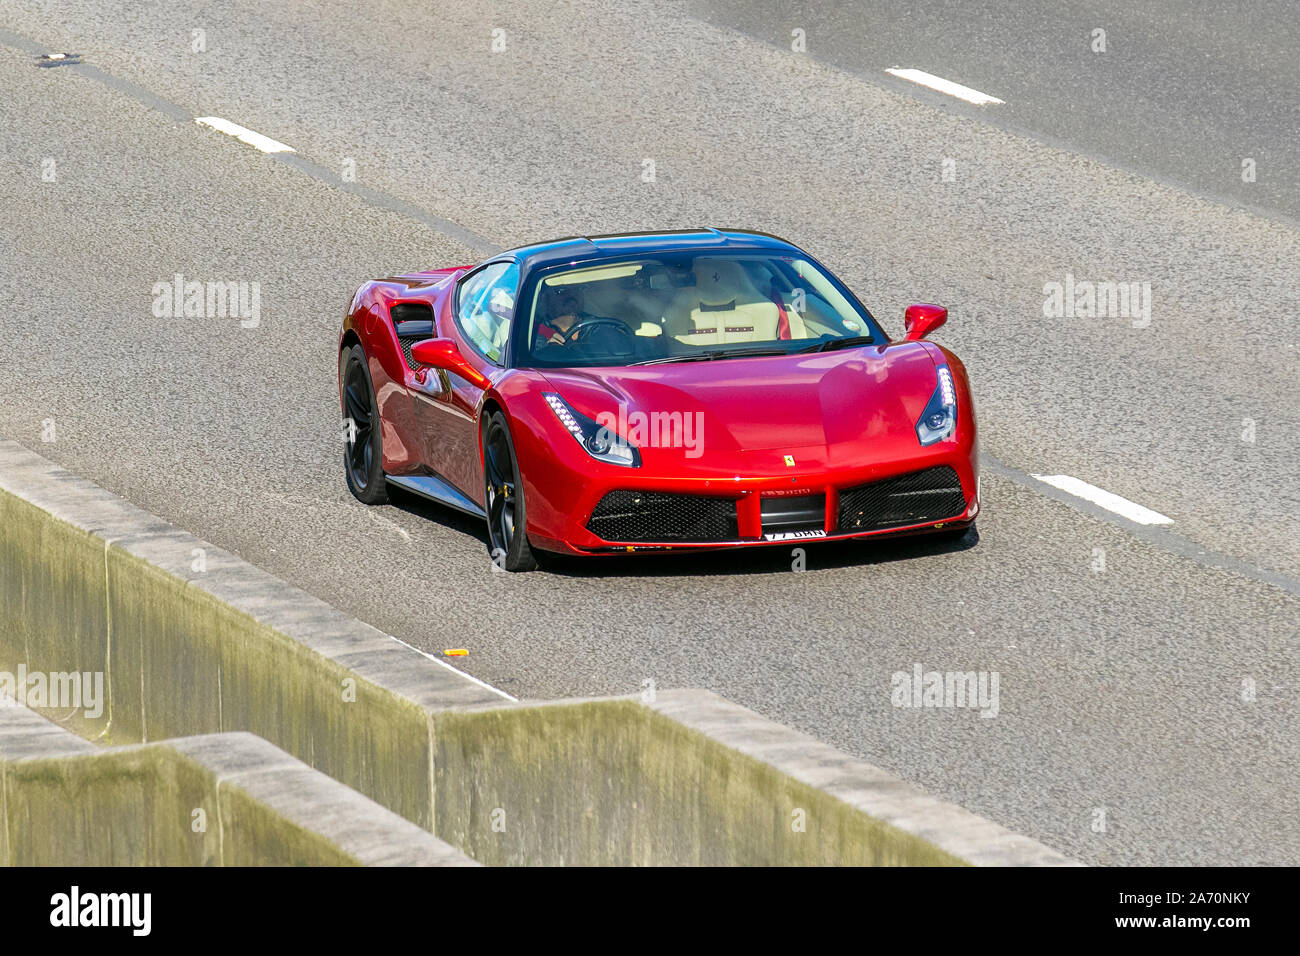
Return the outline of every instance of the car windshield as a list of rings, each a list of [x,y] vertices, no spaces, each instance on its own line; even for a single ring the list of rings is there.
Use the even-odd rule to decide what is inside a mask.
[[[886,337],[868,313],[830,275],[814,263],[796,256],[704,252],[560,266],[542,271],[525,292],[516,320],[525,327],[517,351],[519,365],[535,367],[619,366],[719,359],[886,342]]]

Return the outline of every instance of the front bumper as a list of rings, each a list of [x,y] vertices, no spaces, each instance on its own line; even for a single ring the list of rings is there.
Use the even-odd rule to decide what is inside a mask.
[[[566,434],[564,442],[535,450],[549,452],[545,467],[523,468],[530,540],[539,549],[570,554],[598,554],[677,550],[703,550],[780,545],[809,541],[920,534],[969,527],[979,512],[978,452],[973,434],[963,433],[956,440],[883,461],[843,464],[830,461],[826,450],[801,449],[796,457],[810,465],[778,474],[765,453],[748,456],[767,465],[762,473],[736,474],[753,462],[731,461],[728,468],[693,468],[674,475],[650,468],[625,468],[592,462]],[[951,468],[950,490],[945,492],[935,474]],[[676,524],[669,520],[675,501],[688,513]],[[648,514],[656,520],[637,522]],[[876,493],[895,488],[896,494]],[[909,496],[919,503],[908,507]]]

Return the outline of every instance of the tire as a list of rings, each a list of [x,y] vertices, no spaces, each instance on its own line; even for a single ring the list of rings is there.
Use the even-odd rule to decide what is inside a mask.
[[[343,420],[355,422],[355,429],[349,426],[343,455],[346,480],[351,493],[363,503],[375,505],[387,503],[388,497],[386,479],[382,469],[382,444],[380,423],[374,391],[364,351],[358,343],[340,353],[341,400]]]
[[[488,418],[482,431],[485,490],[484,498],[488,527],[490,552],[494,563],[510,572],[526,572],[539,568],[539,561],[527,538],[526,508],[520,473],[507,420],[502,412],[496,411]]]

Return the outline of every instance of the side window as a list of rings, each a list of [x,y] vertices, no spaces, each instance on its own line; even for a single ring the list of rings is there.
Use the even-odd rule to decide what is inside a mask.
[[[498,362],[509,334],[510,323],[513,316],[520,272],[517,262],[493,263],[472,276],[460,289],[457,310],[457,324],[478,350],[494,362]]]

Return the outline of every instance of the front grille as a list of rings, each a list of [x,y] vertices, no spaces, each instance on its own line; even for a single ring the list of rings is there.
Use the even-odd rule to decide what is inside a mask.
[[[629,490],[617,490],[606,494],[597,505],[587,525],[588,529],[606,541],[648,542],[704,542],[737,540],[738,532],[735,503],[733,499],[704,496]]]
[[[951,467],[941,466],[886,479],[841,492],[839,501],[838,532],[849,533],[918,524],[961,516],[965,508],[965,500],[957,474]]]

